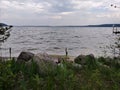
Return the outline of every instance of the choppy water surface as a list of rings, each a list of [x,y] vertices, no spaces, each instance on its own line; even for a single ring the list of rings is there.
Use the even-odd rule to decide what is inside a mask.
[[[103,47],[108,46],[112,43],[113,34],[112,33],[112,28],[90,27],[13,27],[13,29],[11,32],[11,36],[8,38],[9,39],[2,44],[2,48],[7,48],[11,47],[12,49],[12,56],[18,56],[19,53],[24,50],[25,51],[30,51],[36,53],[42,52],[46,52],[50,54],[60,54],[64,55],[65,53],[65,48],[68,48],[68,54],[71,55],[76,56],[80,54],[88,54],[92,53],[98,56],[105,54],[102,52],[104,51]],[[4,55],[7,55],[7,53],[3,52]]]

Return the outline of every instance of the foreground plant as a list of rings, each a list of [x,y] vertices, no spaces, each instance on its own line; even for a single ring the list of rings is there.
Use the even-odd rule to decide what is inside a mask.
[[[45,73],[40,72],[37,62],[36,64],[33,59],[31,62],[32,63],[24,63],[26,62],[21,63],[17,63],[14,59],[7,61],[0,61],[0,90],[42,90],[109,90],[119,90],[120,88],[120,68],[119,59],[106,58],[102,57],[98,58],[91,58],[88,56],[84,58],[86,59],[84,60],[87,62],[79,67],[80,64],[73,63],[68,61],[64,60],[60,63],[59,64],[53,71],[49,70]],[[49,69],[51,68],[50,66]]]

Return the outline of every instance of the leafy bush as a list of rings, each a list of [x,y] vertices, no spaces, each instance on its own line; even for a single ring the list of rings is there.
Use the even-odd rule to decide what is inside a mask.
[[[113,61],[117,59],[112,59],[112,58],[108,60],[108,58],[95,58],[85,57],[86,64],[81,67],[83,68],[80,68],[73,63],[65,60],[58,65],[54,71],[49,71],[45,74],[40,73],[38,65],[34,62],[34,60],[30,63],[15,63],[17,62],[13,59],[14,60],[4,61],[0,61],[0,90],[57,90],[97,90],[101,89],[102,90],[119,90],[120,88],[120,68],[117,68],[120,66],[119,61]],[[106,61],[110,63],[106,65]],[[49,68],[51,68],[50,66]]]

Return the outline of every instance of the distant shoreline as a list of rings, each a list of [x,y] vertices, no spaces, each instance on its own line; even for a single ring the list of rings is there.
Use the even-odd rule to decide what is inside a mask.
[[[100,24],[96,25],[98,24],[94,25],[14,25],[12,26],[19,27],[113,27],[113,25],[116,27],[120,27],[120,24],[116,24],[118,23],[114,24]],[[1,28],[3,26],[7,26],[7,24],[1,23],[0,24]]]
[[[120,27],[120,24],[102,24],[98,25],[64,25],[58,26],[54,26],[50,25],[52,26],[48,25],[25,25],[17,26],[16,24],[16,27],[113,27],[113,25],[116,27]]]

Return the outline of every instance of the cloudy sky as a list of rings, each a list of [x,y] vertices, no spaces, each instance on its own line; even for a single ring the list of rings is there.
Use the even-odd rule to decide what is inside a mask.
[[[17,25],[56,25],[84,25],[93,24],[112,23],[120,23],[120,0],[0,0],[0,22],[3,22],[8,24]],[[119,6],[116,8],[109,6],[112,4]]]

